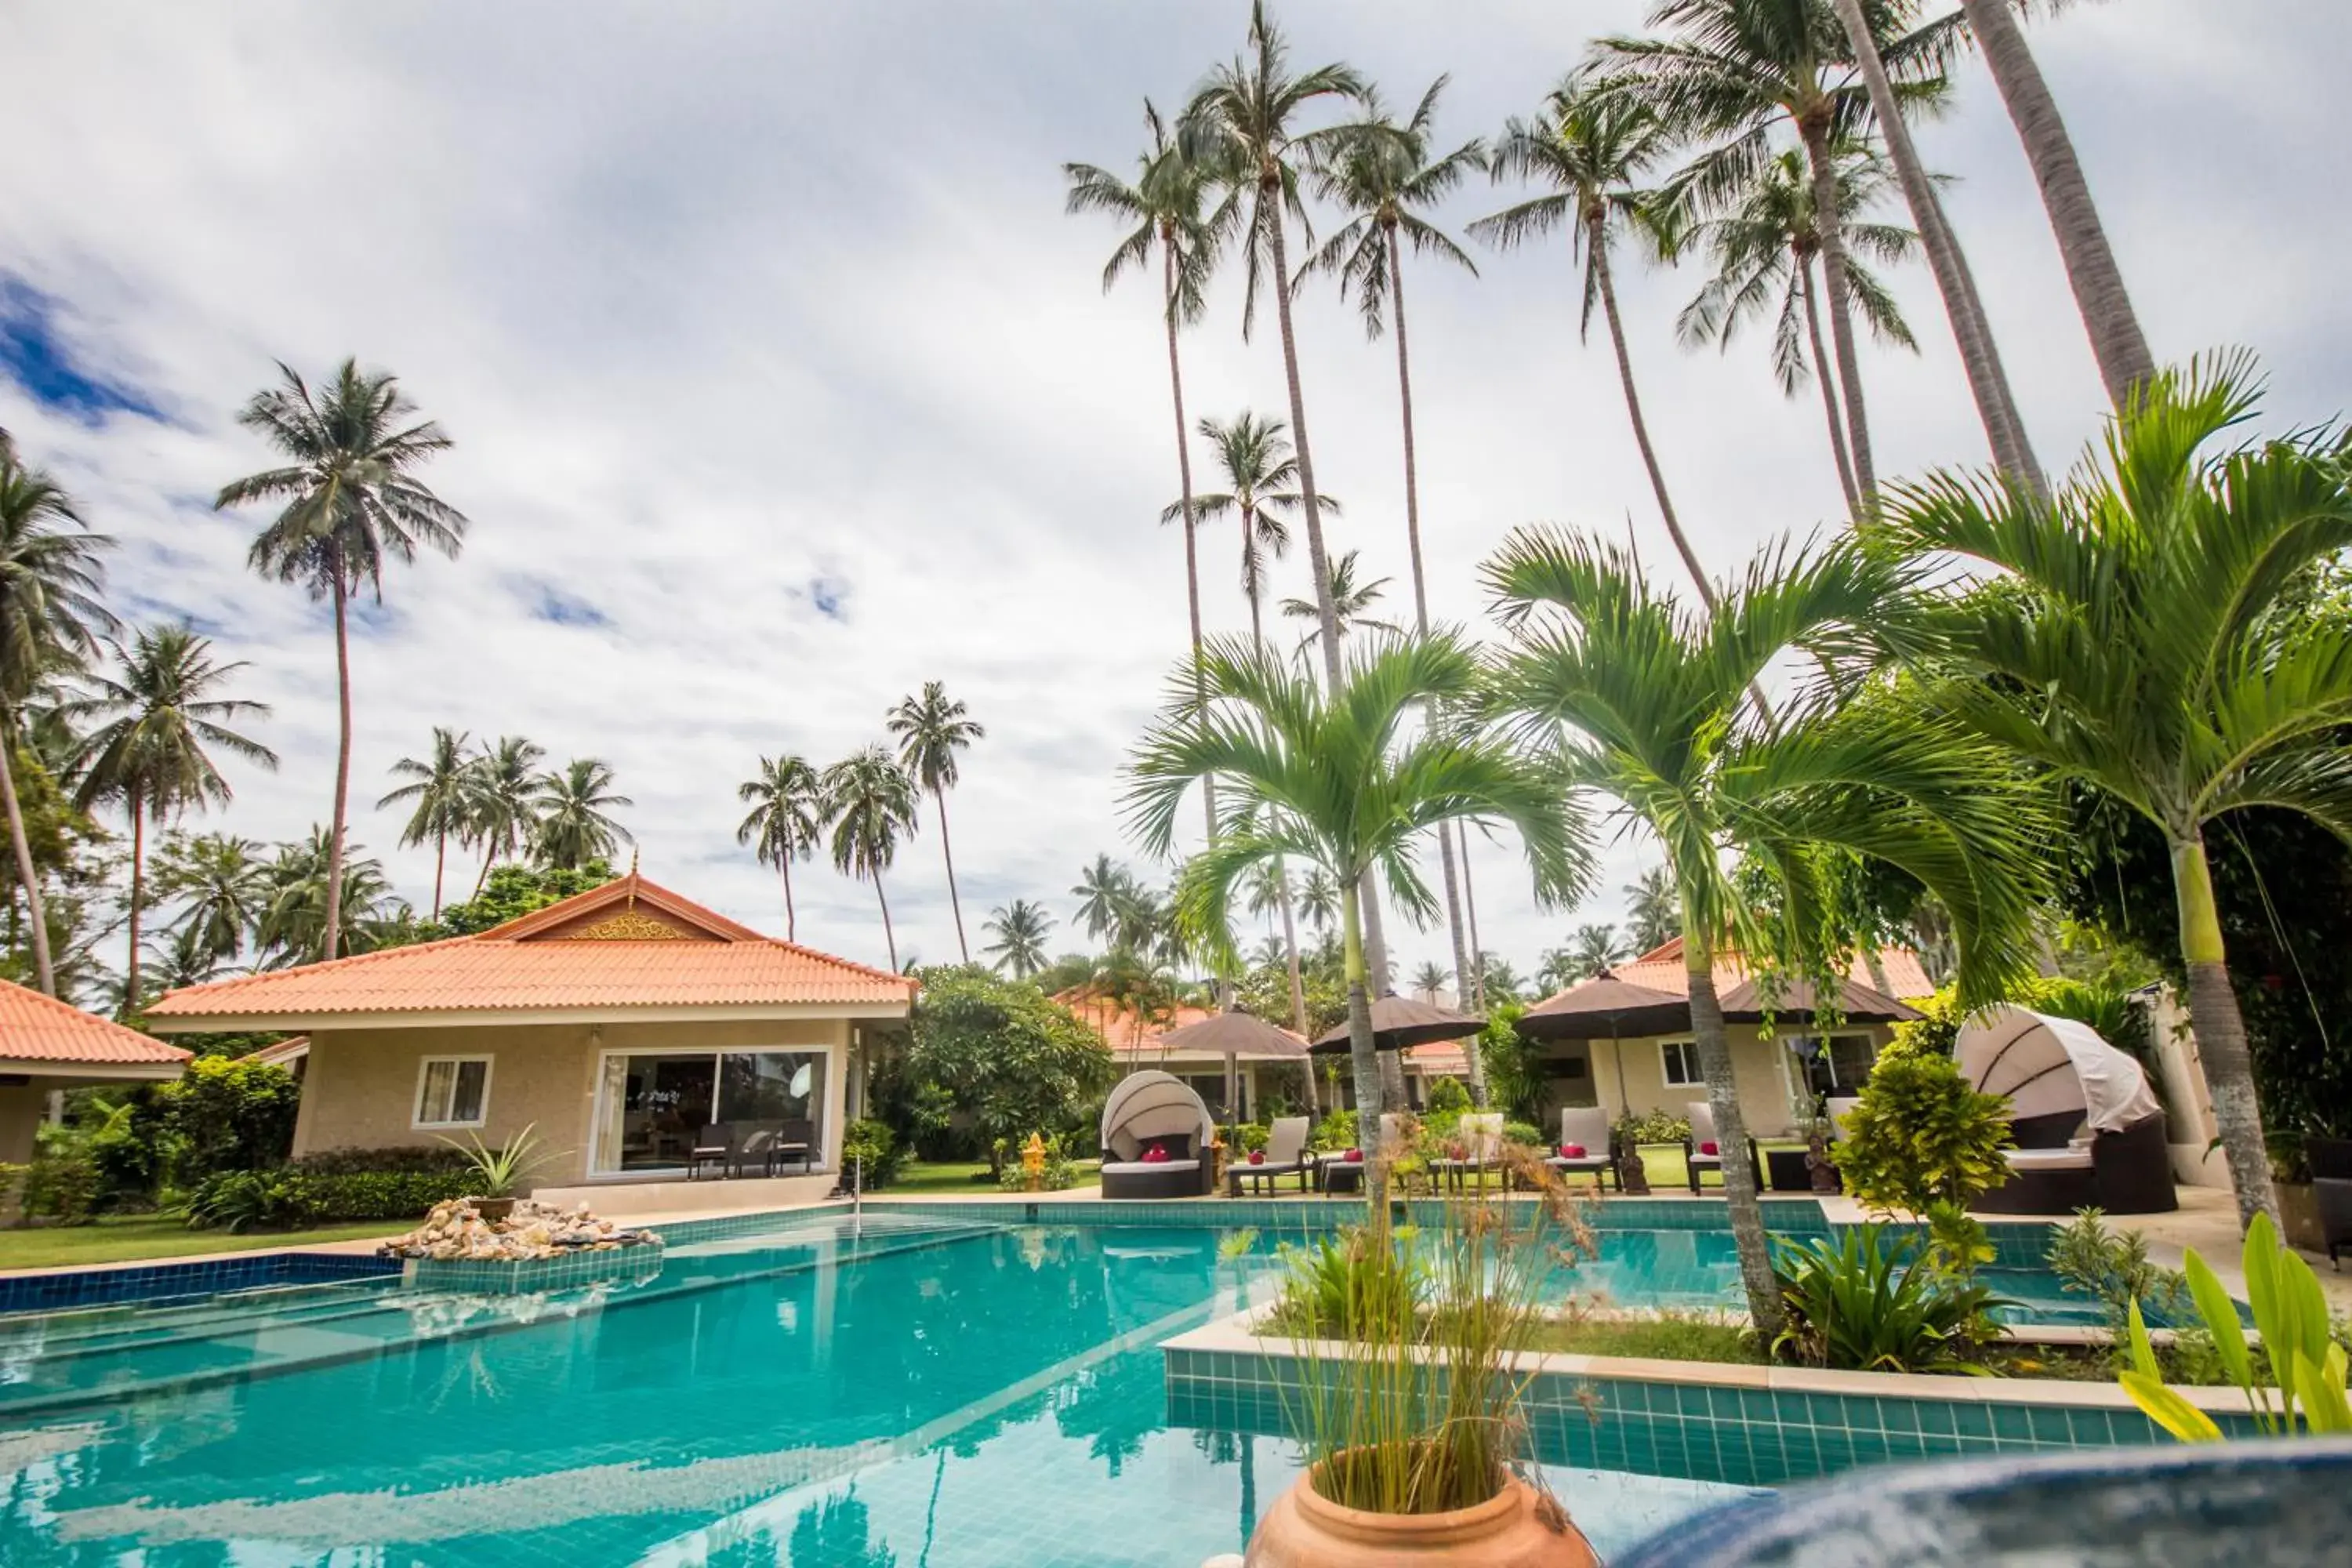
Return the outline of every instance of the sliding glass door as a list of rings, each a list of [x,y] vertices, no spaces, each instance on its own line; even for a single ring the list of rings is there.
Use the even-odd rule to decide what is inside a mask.
[[[807,1144],[814,1156],[824,1150],[825,1056],[823,1052],[771,1050],[667,1052],[607,1051],[603,1058],[597,1097],[593,1173],[602,1175],[684,1171],[691,1150],[709,1142],[735,1147],[761,1131]]]

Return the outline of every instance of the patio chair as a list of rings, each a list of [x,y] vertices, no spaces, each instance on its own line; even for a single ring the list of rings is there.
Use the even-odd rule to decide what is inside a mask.
[[[706,1164],[714,1169],[723,1177],[735,1153],[734,1133],[730,1124],[704,1124],[695,1143],[688,1151],[688,1174],[689,1180],[698,1179]]]
[[[1613,1176],[1622,1192],[1622,1176],[1617,1170],[1613,1156],[1613,1134],[1605,1107],[1563,1107],[1560,1112],[1559,1146],[1546,1158],[1544,1163],[1559,1175],[1591,1173],[1603,1188]],[[1582,1147],[1584,1154],[1571,1157],[1558,1152],[1563,1147]]]
[[[1700,1194],[1702,1173],[1712,1170],[1721,1176],[1723,1167],[1720,1153],[1709,1154],[1701,1152],[1702,1145],[1720,1142],[1709,1101],[1697,1101],[1685,1104],[1690,1131],[1684,1142],[1685,1162],[1691,1193]],[[1765,1189],[1760,1153],[1753,1134],[1745,1139],[1757,1190]]]
[[[778,1130],[773,1124],[739,1123],[731,1128],[735,1145],[728,1159],[728,1175],[740,1179],[751,1167],[758,1166],[763,1175],[773,1176],[775,1169],[775,1148]]]
[[[1456,1140],[1465,1150],[1463,1156],[1433,1159],[1428,1164],[1434,1174],[1459,1186],[1465,1177],[1475,1174],[1482,1191],[1486,1172],[1500,1168],[1505,1119],[1502,1112],[1465,1113],[1458,1120]]]
[[[1108,1200],[1192,1197],[1213,1191],[1213,1163],[1203,1156],[1214,1134],[1214,1124],[1201,1097],[1170,1073],[1148,1068],[1132,1074],[1115,1085],[1106,1101],[1100,1124],[1100,1141],[1106,1158],[1100,1171],[1102,1198]]]
[[[780,1123],[769,1146],[769,1171],[772,1175],[784,1163],[799,1163],[804,1175],[812,1169],[816,1132],[814,1121],[804,1119],[785,1119]]]
[[[1306,1147],[1311,1126],[1308,1117],[1279,1117],[1271,1124],[1267,1144],[1258,1163],[1238,1159],[1228,1167],[1229,1192],[1237,1197],[1245,1183],[1260,1187],[1270,1195],[1278,1189],[1280,1177],[1296,1175],[1302,1194],[1309,1190],[1312,1159]]]

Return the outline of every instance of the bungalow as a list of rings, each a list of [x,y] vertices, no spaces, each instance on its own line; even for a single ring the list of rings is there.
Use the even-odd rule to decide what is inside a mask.
[[[174,991],[148,1011],[155,1031],[282,1030],[308,1035],[294,1152],[429,1145],[449,1135],[497,1145],[532,1126],[550,1156],[533,1176],[539,1196],[572,1200],[573,1185],[599,1185],[604,1207],[628,1206],[608,1185],[682,1180],[708,1128],[809,1121],[813,1173],[838,1172],[843,1124],[862,1110],[866,1033],[908,1016],[914,981],[764,936],[634,874],[476,934]]]
[[[1677,938],[1537,1004],[1519,1020],[1519,1033],[1537,1044],[1536,1058],[1545,1084],[1543,1111],[1549,1122],[1563,1106],[1604,1106],[1616,1117],[1662,1111],[1677,1116],[1707,1093],[1687,1019],[1688,976],[1681,940]],[[1713,973],[1725,1008],[1735,1082],[1748,1129],[1761,1136],[1781,1136],[1795,1131],[1799,1107],[1815,1094],[1851,1095],[1867,1074],[1896,1021],[1913,1015],[1900,999],[1924,997],[1936,990],[1916,952],[1891,947],[1854,961],[1835,1012],[1843,1020],[1826,1030],[1815,1028],[1810,990],[1795,985],[1772,1006],[1765,1006],[1748,966],[1738,954],[1719,954]],[[1641,1009],[1621,1006],[1622,1028],[1588,1003],[1604,980],[1661,994],[1656,1005]]]
[[[37,1132],[54,1090],[179,1079],[190,1053],[19,985],[0,980],[0,1163],[25,1163],[32,1158]]]

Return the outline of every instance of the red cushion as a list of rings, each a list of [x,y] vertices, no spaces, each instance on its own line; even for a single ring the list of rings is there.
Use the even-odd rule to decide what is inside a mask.
[[[1699,1152],[1704,1155],[1712,1156],[1719,1155],[1720,1151],[1717,1141],[1706,1141],[1699,1145]]]
[[[1586,1153],[1585,1147],[1580,1143],[1567,1143],[1559,1146],[1559,1152],[1563,1159],[1576,1160],[1584,1158]]]
[[[1166,1163],[1170,1158],[1167,1149],[1157,1142],[1146,1146],[1140,1156],[1140,1163]]]
[[[1259,1165],[1265,1163],[1265,1152],[1261,1150],[1249,1152],[1248,1163],[1253,1165]]]
[[[1365,1157],[1364,1152],[1360,1148],[1351,1148],[1346,1152],[1344,1158],[1348,1163],[1362,1163]]]

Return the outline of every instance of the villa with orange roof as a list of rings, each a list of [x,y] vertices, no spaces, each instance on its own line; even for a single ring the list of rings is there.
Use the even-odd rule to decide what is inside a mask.
[[[748,1153],[770,1142],[806,1144],[788,1167],[810,1178],[838,1171],[842,1127],[861,1110],[867,1034],[903,1027],[917,986],[913,980],[765,936],[634,874],[477,934],[175,990],[148,1010],[154,1031],[281,1030],[309,1037],[294,1152],[435,1144],[445,1136],[497,1145],[530,1127],[551,1155],[531,1182],[540,1197],[570,1201],[575,1188],[598,1187],[602,1207],[630,1206],[612,1184],[664,1184],[695,1174],[713,1141]]]
[[[32,1159],[36,1135],[53,1091],[66,1089],[174,1079],[182,1076],[190,1053],[22,986],[0,980],[0,1163],[25,1163]]]

